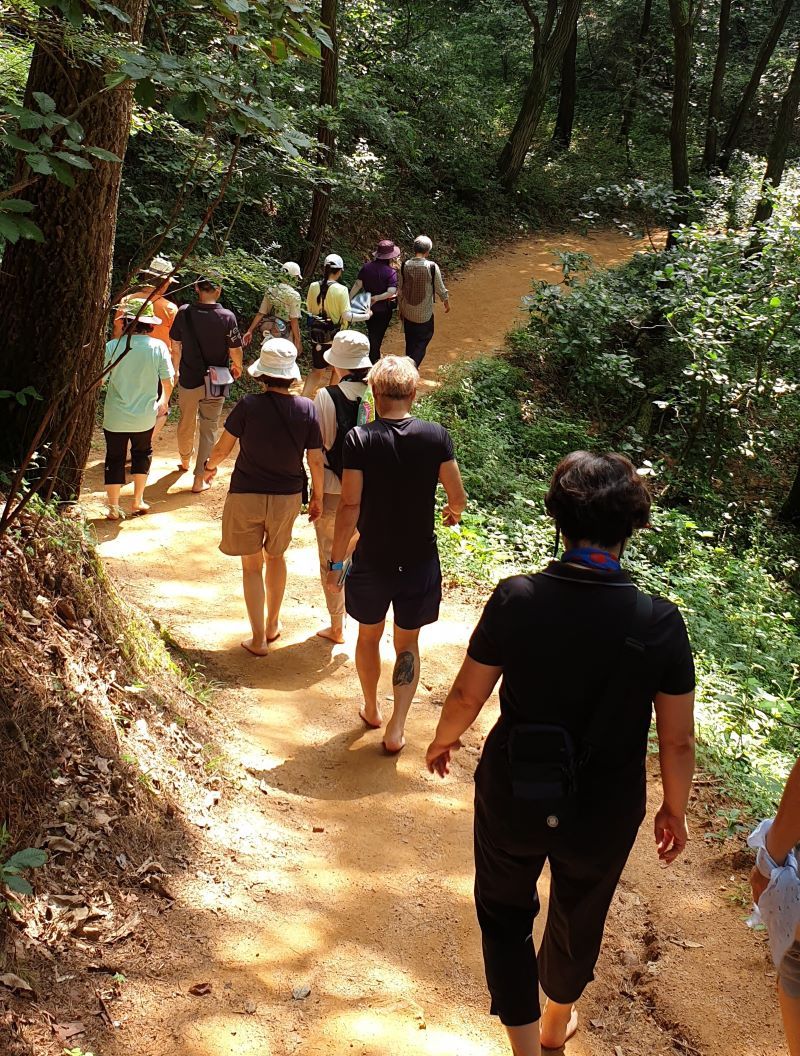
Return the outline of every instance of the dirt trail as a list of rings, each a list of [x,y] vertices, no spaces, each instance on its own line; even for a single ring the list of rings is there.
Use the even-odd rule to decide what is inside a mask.
[[[471,892],[471,779],[482,738],[497,714],[491,701],[445,783],[423,770],[423,757],[444,693],[460,662],[476,608],[447,597],[439,624],[423,633],[423,678],[408,729],[408,748],[395,760],[381,756],[379,733],[365,731],[356,716],[358,687],[351,642],[336,648],[314,636],[325,616],[313,532],[303,519],[288,557],[289,579],[281,639],[267,659],[255,661],[238,646],[245,629],[238,563],[218,554],[219,522],[230,467],[212,492],[195,498],[174,471],[174,433],[170,429],[160,442],[151,477],[151,516],[119,526],[97,520],[101,555],[123,594],[169,628],[189,655],[223,686],[214,703],[231,721],[232,735],[225,749],[248,769],[246,780],[236,767],[237,788],[223,780],[221,803],[197,819],[203,859],[180,872],[180,862],[167,863],[178,901],[169,913],[150,920],[121,969],[129,978],[114,1012],[121,1025],[96,1056],[380,1056],[503,1056],[508,1052],[498,1023],[489,1018]],[[567,1048],[575,1056],[685,1053],[709,1056],[778,1056],[783,1053],[763,940],[745,930],[739,897],[746,864],[698,834],[689,854],[669,873],[659,870],[646,824],[612,910],[598,977],[582,1006],[584,1028]],[[592,239],[521,241],[451,282],[453,313],[437,319],[437,334],[423,372],[430,382],[441,363],[498,348],[532,277],[554,276],[552,246],[588,249],[600,264],[623,260],[636,247],[611,233]],[[100,517],[103,473],[96,448],[84,500],[90,516]],[[210,997],[190,997],[189,987],[204,980],[214,984]],[[309,986],[309,996],[293,999],[294,988]],[[210,781],[218,761],[208,758]]]

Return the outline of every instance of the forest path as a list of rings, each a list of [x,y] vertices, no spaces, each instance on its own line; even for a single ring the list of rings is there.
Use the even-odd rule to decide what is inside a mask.
[[[226,775],[219,804],[188,814],[199,835],[189,868],[166,862],[177,903],[117,953],[127,981],[113,1011],[121,1026],[94,1051],[105,1056],[508,1056],[502,1029],[489,1015],[472,896],[472,777],[482,738],[496,718],[496,700],[489,703],[444,783],[424,771],[423,754],[475,620],[478,607],[449,592],[438,624],[422,633],[423,676],[408,727],[408,748],[396,759],[380,754],[380,733],[366,731],[356,716],[359,697],[351,627],[346,645],[334,647],[315,636],[325,617],[313,531],[303,517],[288,555],[289,579],[281,638],[267,659],[255,660],[238,646],[246,630],[238,563],[218,554],[219,528],[230,464],[209,494],[193,497],[175,471],[174,427],[159,442],[151,477],[149,517],[118,525],[103,521],[101,445],[95,447],[87,476],[84,504],[96,522],[100,554],[123,595],[168,627],[190,658],[222,686],[214,701],[232,726],[225,750],[248,769]],[[697,1056],[781,1056],[783,1050],[763,939],[744,928],[742,898],[747,867],[720,843],[697,837],[686,855],[667,873],[658,868],[648,821],[643,829],[613,907],[596,980],[582,1003],[582,1029],[568,1047],[569,1056]],[[498,349],[533,278],[557,277],[553,248],[586,249],[601,264],[619,262],[639,247],[610,232],[590,239],[540,237],[504,247],[450,283],[454,311],[437,319],[438,330],[423,372],[430,382],[441,363]],[[386,635],[383,695],[390,693],[390,640]],[[213,983],[209,997],[192,996],[187,992],[197,982]],[[224,761],[207,756],[210,784]],[[702,787],[694,813],[704,822]]]

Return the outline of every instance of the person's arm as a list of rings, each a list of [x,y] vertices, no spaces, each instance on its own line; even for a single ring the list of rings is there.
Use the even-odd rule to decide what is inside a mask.
[[[343,471],[341,497],[336,516],[330,562],[337,564],[345,560],[359,519],[363,489],[363,474],[361,470],[345,468]],[[341,570],[333,570],[328,572],[328,586],[335,590],[342,590]]]
[[[241,377],[243,369],[243,355],[242,338],[239,332],[238,325],[234,315],[233,320],[233,327],[229,334],[228,342],[229,346],[229,355],[231,363],[231,373],[235,379]]]
[[[157,406],[157,418],[167,414],[169,409],[169,403],[174,387],[173,378],[161,378],[162,390],[162,395]]]
[[[245,348],[249,347],[252,340],[253,334],[259,324],[266,316],[260,312],[257,312],[252,321],[249,327],[242,336],[242,346]]]
[[[397,294],[397,288],[394,286],[390,287],[382,294],[372,295],[371,300],[371,305],[383,301],[395,299]]]
[[[663,795],[663,802],[655,817],[654,829],[659,860],[670,865],[686,847],[689,837],[686,819],[686,813],[695,765],[694,707],[695,693],[691,692],[678,695],[658,693],[654,699]]]
[[[293,342],[299,355],[303,350],[301,333],[298,318],[290,318],[290,326]]]
[[[442,512],[442,518],[445,525],[453,526],[459,523],[461,516],[467,505],[467,496],[465,491],[457,462],[452,459],[440,465],[439,480],[445,490],[448,501]]]
[[[182,342],[173,340],[171,342],[171,359],[176,378],[178,376],[181,359],[182,349]]]
[[[426,751],[426,763],[428,770],[443,777],[448,773],[451,754],[461,746],[460,737],[474,722],[503,672],[501,667],[484,665],[467,656],[445,701],[433,740]]]
[[[363,283],[361,279],[357,278],[351,287],[349,296],[350,296],[351,301],[363,287]]]
[[[767,834],[765,841],[766,852],[773,863],[779,866],[783,865],[789,853],[800,841],[800,760],[798,760],[788,778],[776,816]],[[751,884],[754,901],[757,905],[760,898],[769,883],[769,879],[756,865],[751,872]]]
[[[447,289],[444,284],[442,275],[438,264],[434,264],[435,276],[434,280],[435,284],[436,292],[442,303],[446,313],[450,311],[449,294]]]
[[[308,510],[309,521],[313,523],[321,516],[323,505],[324,481],[324,465],[322,448],[307,449],[307,458],[312,480],[312,487]]]
[[[206,483],[211,483],[217,472],[219,464],[226,459],[233,449],[237,439],[235,436],[223,428],[222,432],[205,464],[204,471],[204,479]]]

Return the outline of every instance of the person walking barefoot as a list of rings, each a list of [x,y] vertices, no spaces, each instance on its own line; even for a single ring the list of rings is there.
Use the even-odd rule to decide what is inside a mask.
[[[389,606],[393,606],[395,661],[392,679],[394,708],[382,741],[387,754],[396,754],[405,746],[405,723],[420,677],[419,633],[422,627],[437,621],[441,599],[441,573],[434,526],[436,487],[441,482],[448,498],[442,514],[445,525],[457,524],[467,502],[450,435],[443,426],[414,418],[410,413],[420,377],[410,357],[386,356],[371,369],[368,379],[374,393],[377,420],[351,430],[344,441],[341,500],[336,517],[327,588],[341,591],[345,559],[356,527],[360,533],[345,586],[346,612],[360,624],[355,661],[365,701],[359,716],[369,728],[381,728],[383,720],[377,697],[381,668],[380,643]]]
[[[259,359],[247,369],[250,376],[259,379],[265,391],[244,396],[229,413],[221,435],[205,464],[205,481],[212,482],[220,464],[231,452],[238,438],[240,446],[223,512],[221,553],[241,557],[244,598],[252,634],[240,645],[254,656],[266,656],[272,643],[281,636],[280,613],[287,581],[287,569],[284,555],[290,544],[294,523],[301,509],[307,479],[302,457],[306,454],[312,478],[312,492],[307,513],[312,524],[322,511],[323,477],[322,439],[314,405],[310,399],[290,394],[290,386],[301,377],[296,363],[297,351],[293,343],[281,337],[264,342]]]

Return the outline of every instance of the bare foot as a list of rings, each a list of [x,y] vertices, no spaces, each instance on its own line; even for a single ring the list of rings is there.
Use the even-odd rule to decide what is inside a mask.
[[[383,741],[382,744],[385,754],[390,755],[398,755],[406,745],[405,737],[401,737],[399,740],[391,739],[387,736]]]
[[[559,1050],[573,1037],[578,1028],[578,1013],[574,1006],[560,1004],[547,1000],[540,1022],[540,1041],[542,1049]]]
[[[108,505],[107,510],[106,519],[112,521],[117,521],[124,520],[126,517],[118,505]]]
[[[182,472],[188,472],[190,466],[180,461],[176,468]]]
[[[359,710],[359,717],[366,726],[372,729],[379,729],[382,725],[382,717],[379,712],[376,712],[376,717],[373,719],[369,718],[366,713],[366,707],[362,706]]]
[[[269,646],[267,642],[257,643],[256,644],[252,638],[241,642],[242,647],[253,655],[259,657],[267,656],[269,652]]]
[[[211,485],[202,478],[195,478],[191,491],[196,494],[202,493],[210,489]]]
[[[317,636],[331,641],[338,644],[343,644],[345,641],[343,630],[334,628],[332,625],[316,632]]]
[[[132,516],[143,515],[150,511],[150,505],[143,501],[138,504],[134,504],[132,508]]]

